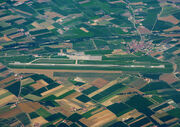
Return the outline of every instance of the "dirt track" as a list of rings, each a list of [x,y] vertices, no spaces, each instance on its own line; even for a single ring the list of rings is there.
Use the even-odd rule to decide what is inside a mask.
[[[52,78],[53,78],[53,73],[56,72],[76,72],[79,73],[77,72],[82,73],[122,73],[122,71],[109,71],[95,70],[58,70],[50,69],[46,70],[40,69],[10,69],[16,73],[31,73],[44,74]]]

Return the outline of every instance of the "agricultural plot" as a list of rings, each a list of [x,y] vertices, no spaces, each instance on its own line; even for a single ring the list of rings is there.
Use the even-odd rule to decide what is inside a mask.
[[[161,17],[170,15],[178,13],[180,11],[176,8],[168,5],[163,7],[163,11],[160,16],[161,16]]]
[[[34,58],[33,56],[15,56],[13,57],[2,57],[0,58],[0,62],[6,65],[7,63],[12,62],[12,63],[15,62],[22,62],[27,63],[25,62],[30,62],[35,59]]]
[[[108,123],[113,120],[115,120],[116,116],[111,112],[109,110],[105,110],[103,111],[98,113],[92,116],[87,119],[82,118],[80,121],[84,123],[88,126],[93,126],[91,125],[97,126],[101,126]]]
[[[79,124],[79,120],[84,126],[91,126],[93,122],[93,124],[99,126],[106,124],[112,125],[116,122],[116,118],[121,119],[131,115],[133,117],[125,121],[125,125],[133,126],[140,125],[149,125],[153,123],[149,119],[147,120],[142,114],[150,115],[160,110],[165,108],[170,105],[161,105],[155,108],[149,108],[154,104],[160,104],[165,102],[164,96],[161,97],[157,94],[151,98],[146,96],[141,92],[137,89],[144,89],[149,86],[149,84],[153,87],[153,90],[144,91],[148,94],[154,94],[153,91],[160,90],[156,85],[151,85],[155,82],[152,82],[142,87],[144,83],[147,84],[144,80],[134,74],[134,76],[129,76],[129,74],[120,74],[116,77],[119,77],[118,80],[114,80],[110,82],[102,78],[97,78],[92,81],[92,80],[88,83],[81,82],[74,80],[76,75],[69,79],[70,82],[72,82],[71,86],[67,86],[61,85],[56,82],[48,77],[44,75],[36,74],[32,75],[32,74],[25,78],[20,82],[23,83],[21,91],[21,97],[30,101],[37,101],[35,102],[27,102],[18,104],[19,109],[14,110],[10,110],[10,112],[8,108],[2,108],[8,112],[2,116],[7,117],[9,113],[13,113],[17,115],[22,112],[28,113],[31,119],[32,123],[39,123],[40,125],[53,124],[58,124],[62,122],[66,118],[70,121]],[[11,101],[5,98],[10,97],[12,94],[6,90],[2,89],[0,96],[2,99],[6,99],[9,103]],[[175,113],[172,118],[161,117],[161,119],[165,122],[172,119],[174,119],[179,116]],[[161,81],[157,82],[156,80],[155,84],[163,84],[163,86],[159,86],[164,88],[167,84]],[[26,119],[23,124],[30,124]],[[164,91],[157,91],[162,95],[164,94]],[[100,76],[106,75],[103,73],[98,75]],[[174,94],[170,94],[170,98],[174,96]],[[80,76],[85,74],[83,73],[79,73]],[[80,80],[84,81],[83,76]],[[122,97],[125,93],[126,98]],[[11,99],[16,96],[12,95]],[[82,91],[77,91],[83,88]],[[100,115],[103,118],[99,119]],[[133,86],[135,88],[128,88]],[[44,97],[40,95],[45,94]],[[85,75],[89,75],[86,72]],[[172,89],[169,86],[168,89]],[[49,109],[45,108],[49,106]],[[133,94],[129,96],[128,94]],[[61,81],[62,84],[64,83]],[[18,118],[21,119],[21,117]]]
[[[126,102],[126,104],[135,108],[139,111],[145,113],[143,114],[151,115],[153,112],[149,109],[147,107],[153,104],[153,103],[139,95],[136,95],[132,97]]]
[[[39,123],[40,125],[44,125],[48,123],[48,121],[44,119],[44,118],[40,116],[41,117],[39,117],[32,119],[32,123],[34,124]]]
[[[20,82],[18,82],[20,81],[16,82],[13,84],[5,88],[6,89],[8,90],[16,96],[18,96],[20,89]]]
[[[12,93],[9,92],[3,89],[3,90],[0,91],[1,95],[0,93],[0,99],[2,99],[12,94]]]
[[[173,24],[168,22],[158,20],[156,23],[155,27],[154,25],[154,30],[159,30],[160,31],[171,28],[172,26],[173,28]]]
[[[23,113],[24,114],[19,114],[15,117],[22,122],[22,124],[26,126],[26,125],[30,124],[30,123],[29,119],[27,115]]]
[[[39,116],[36,112],[32,112],[30,113],[29,114],[30,118],[33,119],[39,117]]]
[[[79,96],[75,99],[77,99],[85,103],[91,100],[90,98],[84,95],[80,95],[82,96]]]
[[[67,117],[60,113],[56,113],[58,114],[54,114],[47,117],[45,119],[50,122],[57,121],[57,120],[66,118]]]
[[[161,81],[159,82],[152,82],[148,84],[144,87],[140,89],[140,90],[144,92],[149,91],[157,90],[162,89],[166,89],[171,87],[165,82]]]
[[[98,88],[94,86],[91,87],[87,89],[82,91],[82,93],[86,94],[87,95],[88,95],[97,90],[98,90]]]
[[[147,16],[146,14],[145,18],[146,19],[142,22],[144,26],[150,30],[153,29],[153,23],[155,23],[157,16],[157,15],[161,10],[161,8],[154,8],[156,9],[148,10]]]
[[[179,89],[180,87],[180,81],[177,81],[171,84],[171,85],[177,89]]]
[[[114,95],[121,91],[125,86],[124,86],[121,84],[118,83],[112,86],[97,94],[92,97],[92,99],[96,100],[97,101],[101,101],[107,97],[112,96],[110,95]]]
[[[180,109],[178,108],[168,111],[168,114],[177,118],[180,118],[180,114],[179,116],[180,112]]]
[[[35,111],[38,115],[39,115],[45,118],[51,116],[51,114],[49,112],[42,108],[39,109]]]
[[[55,126],[60,127],[131,127],[170,126],[174,127],[179,126],[179,110],[178,106],[180,102],[179,89],[179,58],[180,54],[179,47],[179,27],[180,23],[179,8],[179,3],[175,0],[89,0],[39,0],[35,1],[21,0],[0,0],[0,62],[5,65],[0,65],[0,126],[4,127],[8,126],[17,127],[22,126],[26,127],[33,126],[51,127]],[[73,56],[81,60],[74,60],[69,56]]]
[[[153,96],[152,99],[159,103],[161,103],[165,101],[164,99],[158,96]]]
[[[126,105],[122,103],[117,103],[113,104],[107,107],[107,108],[115,114],[116,114],[117,118],[118,117],[134,109],[130,107],[129,107]]]
[[[142,119],[130,125],[130,127],[141,126],[145,125],[149,123],[152,124],[150,123],[151,121],[147,118],[143,118],[145,119]]]
[[[21,80],[21,84],[22,86],[27,85],[34,83],[34,80],[31,78],[27,78],[23,80]]]

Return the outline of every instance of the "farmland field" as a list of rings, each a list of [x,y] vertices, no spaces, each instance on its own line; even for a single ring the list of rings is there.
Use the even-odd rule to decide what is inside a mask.
[[[179,104],[180,106],[180,49],[180,4],[178,0],[0,0],[0,127],[28,127],[32,126],[37,127],[179,127],[180,114]]]
[[[125,87],[126,86],[124,86],[121,84],[118,83],[114,85],[99,93],[92,97],[92,99],[100,101],[101,100],[106,97],[112,95],[110,94],[115,94],[119,92],[121,89]]]
[[[117,117],[118,117],[134,109],[132,108],[131,108],[126,105],[122,103],[118,103],[120,104],[116,103],[107,107],[110,111],[111,111],[115,113]]]
[[[35,111],[38,115],[39,115],[43,117],[47,117],[51,115],[49,112],[42,108],[39,109]]]
[[[167,83],[160,81],[162,82],[153,82],[148,84],[140,90],[144,92],[147,91],[158,90],[159,89],[170,88],[170,87]]]

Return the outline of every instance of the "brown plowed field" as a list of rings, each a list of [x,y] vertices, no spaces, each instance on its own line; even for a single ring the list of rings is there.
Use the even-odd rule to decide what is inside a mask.
[[[25,102],[27,103],[22,103],[18,104],[18,107],[24,112],[28,113],[33,112],[42,107],[44,107],[37,102]]]
[[[180,27],[179,26],[175,26],[173,27],[165,30],[163,31],[168,32],[176,30],[180,30]]]
[[[173,16],[171,15],[169,16],[163,17],[159,17],[159,20],[166,21],[174,24],[178,24],[179,22],[180,21]]]
[[[82,118],[80,121],[88,126],[95,127],[99,127],[106,124],[107,123],[115,119],[116,119],[116,117],[113,113],[108,110],[105,110],[92,116],[87,119]]]
[[[91,85],[95,86],[99,88],[101,88],[107,84],[109,82],[101,78],[99,78],[97,79],[92,82],[91,81]]]
[[[2,114],[0,114],[0,118],[4,118],[5,119],[16,116],[18,114],[22,112],[19,108],[14,108],[16,109],[13,109],[9,111]]]
[[[14,74],[13,76],[11,76],[1,81],[0,80],[0,84],[4,84],[5,83],[10,82],[10,81],[15,79],[15,78]]]
[[[178,80],[175,76],[174,74],[164,74],[160,76],[160,80],[162,80],[168,83],[169,84],[171,84],[177,81]]]

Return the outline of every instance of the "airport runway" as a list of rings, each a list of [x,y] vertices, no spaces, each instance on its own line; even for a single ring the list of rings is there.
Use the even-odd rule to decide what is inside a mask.
[[[9,63],[9,65],[15,65],[30,66],[37,66],[35,65],[42,66],[68,66],[81,67],[79,66],[86,67],[118,67],[133,68],[165,68],[165,65],[151,66],[147,65],[149,66],[145,65],[118,65],[104,64],[105,65],[99,64],[55,64],[41,63]]]

